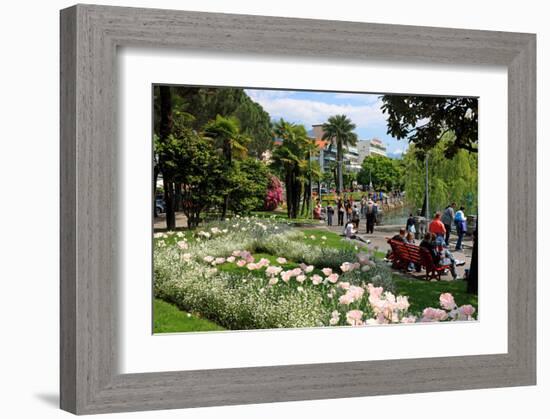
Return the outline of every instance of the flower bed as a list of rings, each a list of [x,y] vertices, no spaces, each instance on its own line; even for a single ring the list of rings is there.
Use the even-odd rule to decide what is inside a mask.
[[[327,326],[362,325],[474,319],[474,308],[470,306],[457,307],[450,294],[441,294],[440,308],[429,307],[418,313],[410,313],[408,296],[396,296],[390,270],[376,261],[374,250],[367,247],[357,248],[354,243],[336,248],[323,245],[322,237],[319,244],[312,244],[301,231],[275,220],[250,218],[242,218],[221,222],[207,226],[191,236],[180,233],[157,235],[154,248],[155,296],[175,304],[184,310],[196,312],[226,328],[235,330]],[[271,257],[258,256],[258,252]]]

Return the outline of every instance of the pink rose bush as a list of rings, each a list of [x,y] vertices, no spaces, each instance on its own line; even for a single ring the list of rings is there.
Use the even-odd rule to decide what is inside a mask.
[[[344,262],[340,267],[342,274],[338,274],[330,268],[320,268],[321,275],[315,272],[315,266],[302,263],[296,268],[285,270],[280,266],[271,265],[268,259],[262,258],[255,263],[253,255],[246,251],[234,251],[231,259],[204,257],[205,262],[209,262],[213,265],[217,264],[223,260],[228,263],[234,263],[238,266],[244,266],[251,271],[265,268],[265,275],[269,278],[266,286],[271,287],[277,286],[280,280],[288,286],[294,281],[298,284],[296,289],[300,292],[305,292],[304,286],[309,278],[311,286],[322,286],[327,287],[329,292],[325,294],[328,300],[335,300],[337,304],[336,309],[331,311],[328,321],[329,326],[342,325],[361,326],[370,325],[393,324],[399,323],[406,324],[421,322],[433,322],[463,320],[474,320],[475,309],[472,305],[457,306],[453,296],[449,293],[441,293],[439,300],[441,308],[428,307],[422,310],[421,315],[417,316],[409,312],[410,304],[407,296],[396,295],[380,286],[375,286],[371,283],[360,285],[341,280],[342,276],[348,275],[354,271],[363,272],[363,267],[372,267],[372,262],[366,254],[360,252],[357,257],[358,262]],[[280,257],[277,262],[289,263],[287,259]]]

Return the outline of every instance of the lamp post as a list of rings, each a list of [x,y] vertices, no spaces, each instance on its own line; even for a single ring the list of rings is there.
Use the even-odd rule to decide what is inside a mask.
[[[425,160],[425,187],[426,205],[425,214],[426,220],[428,223],[430,211],[429,210],[429,185],[428,164],[428,153],[426,153]]]

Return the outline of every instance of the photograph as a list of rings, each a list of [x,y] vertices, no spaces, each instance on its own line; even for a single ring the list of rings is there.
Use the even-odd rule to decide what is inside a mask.
[[[478,320],[477,283],[478,147],[478,97],[427,96],[384,93],[363,93],[158,84],[152,86],[153,134],[152,194],[153,244],[153,333],[232,331],[262,329],[367,326]]]

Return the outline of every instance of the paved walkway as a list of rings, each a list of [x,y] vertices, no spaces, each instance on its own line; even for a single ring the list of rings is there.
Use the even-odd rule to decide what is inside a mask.
[[[379,250],[385,253],[391,249],[386,240],[399,233],[399,229],[404,227],[400,225],[391,225],[375,226],[374,234],[366,234],[366,227],[365,220],[361,220],[358,236],[365,240],[370,240],[373,246],[378,246]],[[463,242],[463,251],[457,251],[453,250],[456,244],[457,235],[452,234],[450,240],[449,248],[456,260],[465,261],[465,264],[456,268],[459,277],[464,277],[464,269],[470,266],[473,242],[471,237],[465,235]],[[340,234],[344,231],[342,226],[325,226],[315,226],[315,228],[325,228],[330,231]],[[425,279],[425,272],[418,273],[414,272],[407,274],[407,276],[421,279]],[[452,276],[449,274],[442,276],[442,279],[451,280]],[[416,244],[420,243],[419,239]]]
[[[166,230],[166,214],[164,213],[154,218],[154,231],[162,231]],[[176,212],[176,229],[184,229],[187,225],[187,218],[183,212]]]

